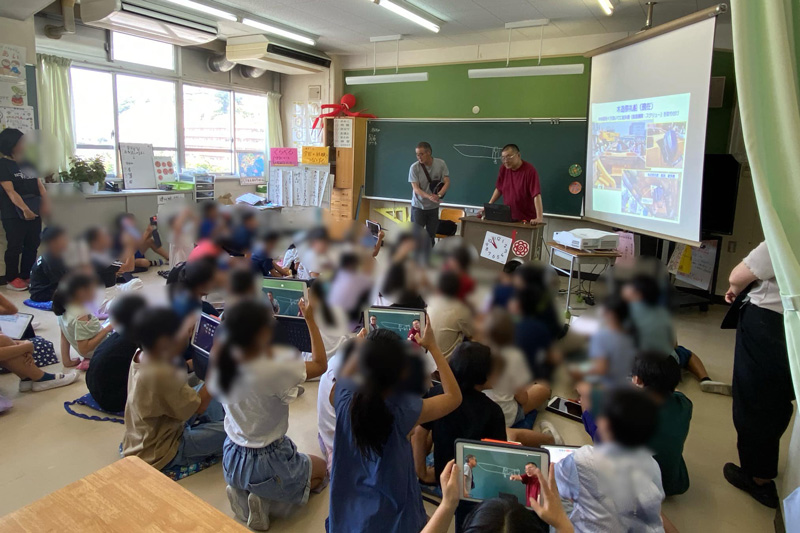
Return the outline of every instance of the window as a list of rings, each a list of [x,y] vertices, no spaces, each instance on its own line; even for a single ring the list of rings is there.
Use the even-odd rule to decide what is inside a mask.
[[[73,94],[73,109],[75,129],[76,155],[82,157],[93,157],[97,155],[104,156],[107,174],[116,174],[116,154],[114,109],[112,83],[112,77],[110,73],[78,68],[71,68],[71,79]]]
[[[184,123],[185,167],[191,169],[203,169],[209,172],[228,174],[233,173],[232,103],[231,92],[188,85],[184,85],[183,90]]]
[[[116,75],[119,137],[119,142],[146,143],[154,145],[154,154],[172,157],[173,165],[177,166],[176,90],[174,82],[126,75]]]
[[[112,32],[112,53],[114,61],[123,61],[162,69],[175,70],[175,49],[174,45],[123,33]]]
[[[235,134],[234,138],[237,164],[237,170],[240,176],[263,176],[265,169],[264,163],[265,157],[267,118],[267,97],[258,95],[235,93]]]

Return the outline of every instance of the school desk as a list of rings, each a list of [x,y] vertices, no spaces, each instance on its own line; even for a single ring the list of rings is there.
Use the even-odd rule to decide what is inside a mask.
[[[609,269],[622,254],[617,251],[585,251],[572,248],[551,241],[547,243],[550,248],[549,263],[554,269],[568,276],[568,285],[566,295],[565,313],[570,310],[570,297],[572,294],[572,283],[573,275],[577,273],[578,282],[574,295],[585,295],[589,292],[582,289],[581,278],[581,265],[603,265]],[[569,262],[569,267],[565,268],[558,266],[554,263],[554,258],[559,258]]]
[[[460,217],[461,227],[461,235],[464,241],[475,247],[480,254],[485,244],[487,231],[511,240],[511,246],[506,252],[505,248],[500,249],[500,254],[494,256],[496,260],[490,259],[484,256],[480,256],[477,264],[481,267],[497,270],[501,269],[506,262],[516,258],[525,261],[534,260],[540,257],[543,230],[546,225],[545,223],[527,224],[512,222],[501,222],[491,221],[474,216]]]
[[[197,533],[245,532],[249,530],[188,491],[166,476],[136,457],[127,457],[103,468],[0,519],[0,533],[40,532],[44,531],[93,533],[120,532],[182,532],[191,531]]]

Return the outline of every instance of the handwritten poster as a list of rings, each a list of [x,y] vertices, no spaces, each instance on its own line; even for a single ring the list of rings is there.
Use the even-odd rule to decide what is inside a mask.
[[[296,148],[270,148],[270,166],[298,166],[298,153]]]
[[[29,106],[23,106],[21,107],[0,107],[0,131],[7,128],[13,128],[18,129],[26,134],[34,130],[34,117],[33,108]]]
[[[126,189],[139,189],[156,188],[156,179],[155,164],[152,145],[143,143],[124,143],[120,142],[119,147],[122,170],[123,181]]]
[[[0,78],[0,106],[15,107],[20,107],[27,106],[27,87],[25,81],[9,81],[1,77]]]
[[[157,197],[157,205],[182,205],[186,199],[184,194],[158,194]]]
[[[301,166],[292,168],[280,167],[270,168],[267,195],[268,200],[273,204],[288,207],[307,206],[322,207],[326,200],[330,199],[330,192],[333,182],[333,177],[329,172],[329,166]]]
[[[347,119],[334,119],[334,147],[343,148],[352,148],[353,138],[353,120]]]
[[[302,146],[302,153],[301,162],[306,165],[325,165],[329,164],[329,153],[328,147],[322,147]]]
[[[668,271],[680,281],[704,290],[709,290],[713,276],[717,253],[717,242],[713,240],[701,241],[701,247],[693,247],[682,244],[677,244],[668,264]]]
[[[631,266],[635,263],[635,234],[628,232],[621,231],[617,232],[619,236],[619,241],[617,250],[621,255],[616,261],[616,265]]]

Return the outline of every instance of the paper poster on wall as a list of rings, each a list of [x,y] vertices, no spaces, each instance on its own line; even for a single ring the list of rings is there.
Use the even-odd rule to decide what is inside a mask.
[[[152,145],[143,143],[124,143],[120,142],[119,147],[123,181],[126,189],[139,189],[156,188],[156,179],[155,164]]]
[[[281,169],[281,175],[282,189],[283,201],[282,205],[288,207],[294,206],[293,199],[293,178],[291,169]]]
[[[0,76],[11,79],[15,79],[23,82],[26,78],[25,66],[27,49],[23,47],[7,44],[0,43]]]
[[[27,135],[34,130],[34,117],[33,108],[29,106],[15,107],[5,107],[0,107],[0,131],[7,128],[13,128],[18,129]]]
[[[480,256],[495,262],[503,264],[507,262],[508,255],[511,248],[512,242],[511,238],[500,235],[493,232],[487,231],[484,240],[483,247],[482,245]]]
[[[616,265],[630,266],[634,264],[635,260],[635,243],[634,234],[630,232],[618,231],[619,239],[617,250],[621,255],[616,261]]]
[[[271,168],[270,171],[267,197],[270,202],[276,205],[283,205],[282,182],[281,168]]]
[[[323,147],[303,146],[302,150],[301,161],[303,164],[312,165],[327,165],[329,162],[329,152],[328,147]]]
[[[0,77],[0,106],[15,107],[20,107],[27,106],[27,87],[25,81],[9,81]]]
[[[352,148],[353,136],[353,120],[347,119],[338,119],[334,119],[334,147],[341,148]]]
[[[158,194],[157,197],[157,205],[180,205],[184,203],[186,199],[184,194]]]
[[[270,166],[297,166],[298,162],[298,152],[296,148],[277,147],[275,148],[270,148]]]

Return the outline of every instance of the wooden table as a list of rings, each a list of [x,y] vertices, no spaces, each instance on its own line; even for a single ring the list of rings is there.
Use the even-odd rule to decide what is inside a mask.
[[[568,286],[566,294],[565,314],[570,308],[570,297],[572,293],[572,283],[573,273],[577,272],[578,284],[574,295],[578,295],[589,291],[584,291],[581,287],[581,264],[600,264],[610,268],[621,254],[617,251],[587,251],[571,248],[551,241],[547,243],[550,248],[550,252],[549,263],[552,268],[568,276]],[[555,265],[553,260],[557,257],[570,262],[569,270]]]
[[[539,259],[541,251],[542,235],[546,223],[528,224],[509,222],[499,222],[486,220],[475,216],[467,216],[459,219],[461,223],[461,235],[464,241],[475,247],[480,254],[483,246],[487,231],[512,239],[513,242],[522,241],[527,244],[527,253],[518,256],[514,251],[513,244],[511,249],[502,261],[495,261],[480,255],[478,262],[478,266],[500,270],[505,263],[514,258],[518,258],[524,261]]]
[[[93,533],[118,532],[122,533],[147,532],[248,532],[249,530],[171,480],[166,476],[136,457],[127,457],[101,469],[0,519],[0,532],[70,532]]]

